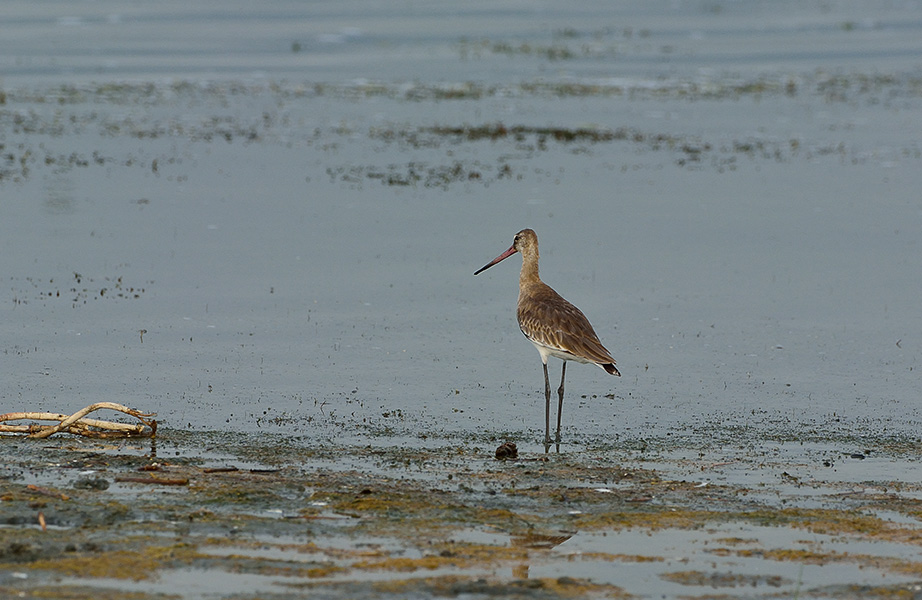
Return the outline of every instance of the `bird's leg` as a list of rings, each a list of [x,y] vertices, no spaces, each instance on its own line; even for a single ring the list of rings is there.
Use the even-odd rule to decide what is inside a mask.
[[[546,446],[551,443],[550,434],[550,388],[548,376],[547,364],[546,361],[543,365],[545,384],[546,414],[546,427],[545,442]]]
[[[556,442],[560,442],[561,417],[564,394],[564,381],[567,361],[563,361],[560,387],[558,389],[558,397],[559,399],[557,417]]]

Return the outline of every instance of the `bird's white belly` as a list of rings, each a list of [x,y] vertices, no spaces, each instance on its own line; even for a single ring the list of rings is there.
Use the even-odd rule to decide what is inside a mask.
[[[575,355],[563,349],[547,346],[529,338],[538,351],[544,364],[547,364],[548,357],[552,356],[565,361],[574,361],[586,364],[596,364],[590,361]]]

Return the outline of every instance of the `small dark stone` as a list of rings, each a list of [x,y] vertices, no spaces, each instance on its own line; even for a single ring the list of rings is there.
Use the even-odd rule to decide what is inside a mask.
[[[516,444],[511,442],[505,442],[496,449],[495,456],[497,460],[513,459],[518,457]]]
[[[20,556],[30,554],[33,552],[33,548],[30,544],[26,543],[12,542],[8,547],[8,554],[15,556]]]
[[[99,477],[97,478],[85,477],[76,480],[73,484],[73,488],[80,489],[93,490],[100,491],[108,489],[110,484],[105,478]]]

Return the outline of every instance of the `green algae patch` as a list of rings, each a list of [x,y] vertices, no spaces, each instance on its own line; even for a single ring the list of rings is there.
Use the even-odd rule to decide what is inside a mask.
[[[573,520],[573,526],[582,529],[615,529],[641,528],[649,530],[678,529],[693,529],[702,527],[710,521],[717,519],[724,520],[728,517],[724,513],[695,510],[686,510],[678,508],[668,508],[664,510],[649,511],[613,512],[604,512],[597,514],[577,515]]]
[[[352,564],[352,568],[366,570],[385,570],[401,572],[411,572],[419,570],[432,570],[451,567],[459,569],[469,569],[473,567],[488,567],[497,563],[528,560],[530,551],[526,548],[511,546],[500,546],[476,544],[445,543],[432,545],[432,553],[418,558],[402,557],[384,557],[356,562]]]
[[[149,593],[137,591],[130,591],[119,589],[111,589],[89,586],[37,586],[26,592],[14,588],[0,585],[0,598],[19,598],[39,600],[181,600],[185,597],[179,594],[159,593]]]
[[[437,488],[419,488],[415,486],[399,486],[392,484],[385,486],[379,485],[374,488],[362,488],[356,492],[342,493],[315,493],[314,497],[323,499],[335,513],[365,521],[361,523],[367,530],[369,518],[373,528],[379,531],[387,530],[394,535],[412,535],[417,530],[444,531],[472,526],[483,527],[488,526],[510,531],[526,530],[539,520],[538,516],[504,507],[487,507],[473,505],[464,501],[464,494],[450,493]]]
[[[517,579],[505,581],[492,577],[481,577],[475,578],[455,575],[406,579],[396,579],[383,582],[375,582],[371,587],[376,593],[392,597],[457,597],[502,598],[548,600],[576,598],[593,598],[626,599],[635,597],[617,586],[597,583],[587,580],[567,577],[553,578]]]
[[[583,552],[576,555],[571,555],[568,557],[572,560],[634,563],[661,563],[666,561],[666,557],[660,556],[597,552]]]
[[[762,510],[740,515],[746,519],[762,525],[788,526],[806,529],[816,534],[833,535],[849,535],[871,540],[897,542],[917,545],[922,544],[922,530],[905,524],[895,523],[872,514],[865,510],[853,509],[848,510],[787,508],[778,510]]]
[[[298,590],[324,590],[328,596],[347,598],[363,597],[384,598],[447,597],[496,598],[540,600],[563,600],[573,598],[603,598],[617,600],[635,598],[618,586],[569,577],[549,578],[517,578],[508,581],[497,577],[474,577],[462,575],[441,575],[429,577],[395,578],[359,586],[352,582],[333,582],[289,584],[285,587]]]
[[[834,536],[849,535],[871,540],[918,544],[922,543],[922,529],[892,522],[856,509],[843,510],[790,508],[778,509],[762,509],[751,511],[718,511],[690,510],[677,506],[654,509],[649,507],[636,511],[602,512],[575,516],[572,521],[574,526],[583,529],[612,529],[639,528],[653,531],[665,529],[694,529],[711,524],[734,522],[747,522],[757,526],[788,527],[808,530],[813,533]],[[747,539],[729,538],[722,542],[731,545],[747,543]]]
[[[762,585],[772,587],[778,587],[792,583],[792,581],[779,576],[769,575],[755,575],[721,572],[705,572],[693,570],[665,573],[659,576],[666,580],[690,586],[706,586],[715,588],[756,587]]]
[[[168,546],[149,546],[141,550],[115,550],[89,554],[83,553],[73,556],[64,556],[53,559],[39,559],[28,564],[29,568],[34,570],[54,572],[58,574],[84,578],[101,578],[143,580],[153,577],[160,569],[169,564],[190,561],[199,555],[194,549],[183,544]]]

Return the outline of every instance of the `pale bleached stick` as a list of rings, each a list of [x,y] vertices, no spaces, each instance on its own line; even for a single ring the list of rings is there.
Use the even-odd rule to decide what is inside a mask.
[[[86,407],[70,416],[52,413],[32,413],[26,412],[8,413],[0,416],[0,422],[13,420],[32,419],[60,421],[57,425],[51,426],[0,425],[0,431],[28,433],[31,438],[42,439],[60,431],[66,431],[77,434],[98,437],[107,437],[134,432],[140,434],[143,430],[143,425],[131,425],[91,419],[83,419],[85,415],[100,409],[112,409],[136,417],[145,425],[151,428],[153,436],[156,430],[156,421],[149,421],[145,418],[155,415],[151,413],[144,413],[119,404],[108,402],[99,402]],[[90,427],[114,430],[109,432],[91,432]]]
[[[59,431],[92,438],[112,438],[127,437],[132,435],[153,437],[153,426],[150,433],[145,433],[145,424],[139,424],[134,425],[103,421],[96,421],[96,429],[92,429],[81,420]],[[0,423],[0,433],[22,433],[31,435],[51,427],[50,425],[33,424],[27,425],[12,425]]]
[[[4,421],[27,420],[45,420],[62,422],[70,417],[68,415],[57,413],[33,412],[22,412],[18,413],[8,413],[0,416],[0,422]],[[122,423],[88,418],[81,418],[78,423],[86,426],[117,430],[134,430],[139,426],[135,424]],[[8,426],[11,427],[32,427],[30,426]]]
[[[95,403],[71,415],[62,421],[57,425],[48,428],[43,431],[35,433],[29,436],[38,439],[43,439],[65,428],[78,421],[87,414],[105,408],[125,413],[140,419],[143,423],[148,424],[143,417],[155,416],[152,414],[146,414],[119,404],[108,402]]]

